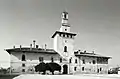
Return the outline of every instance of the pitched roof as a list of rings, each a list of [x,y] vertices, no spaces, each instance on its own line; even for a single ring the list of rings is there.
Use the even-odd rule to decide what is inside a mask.
[[[9,53],[14,52],[20,52],[23,51],[21,52],[34,53],[41,53],[54,54],[59,54],[53,49],[48,49],[36,48],[23,47],[22,48],[18,48],[8,49],[5,50]]]
[[[99,55],[100,54],[90,53],[86,52],[82,52],[78,53],[78,52],[79,51],[75,52],[75,56],[83,56],[94,57],[98,57],[109,58],[107,59],[111,58],[111,57]]]

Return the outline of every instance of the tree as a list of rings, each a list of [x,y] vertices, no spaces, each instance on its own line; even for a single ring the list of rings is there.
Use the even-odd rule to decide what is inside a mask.
[[[46,63],[46,70],[50,70],[48,71],[52,72],[53,75],[54,73],[54,71],[58,71],[61,72],[61,66],[58,64],[54,62],[49,62],[51,63]]]
[[[35,71],[38,72],[43,72],[44,75],[46,71],[46,64],[43,62],[41,62],[41,63],[35,66]]]
[[[51,74],[54,74],[54,71],[58,71],[61,72],[61,66],[58,64],[53,62],[47,63],[46,64],[43,62],[41,62],[41,63],[35,66],[35,71],[38,72],[43,72],[44,75],[47,69],[48,70],[53,73]]]

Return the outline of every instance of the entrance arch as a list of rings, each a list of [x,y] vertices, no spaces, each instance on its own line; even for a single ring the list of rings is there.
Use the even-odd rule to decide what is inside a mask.
[[[65,65],[63,65],[63,74],[68,74],[68,67],[65,63]]]

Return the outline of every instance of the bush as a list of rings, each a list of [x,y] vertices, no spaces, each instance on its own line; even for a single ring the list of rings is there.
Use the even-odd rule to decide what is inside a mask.
[[[61,66],[58,64],[53,62],[47,63],[46,64],[44,62],[40,63],[40,64],[35,66],[35,71],[38,72],[43,72],[44,75],[47,70],[53,73],[51,74],[54,74],[54,71],[59,71],[60,73],[61,69]]]

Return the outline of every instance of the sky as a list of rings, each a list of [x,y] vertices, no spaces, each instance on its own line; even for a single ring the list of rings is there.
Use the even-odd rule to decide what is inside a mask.
[[[61,13],[65,10],[68,12],[69,16],[69,22],[71,26],[71,32],[73,32],[77,33],[77,35],[75,39],[74,49],[76,50],[80,49],[82,51],[87,50],[85,51],[90,52],[95,51],[95,53],[105,56],[109,56],[113,58],[109,60],[109,65],[111,66],[115,66],[120,65],[120,14],[120,0],[0,0],[0,66],[5,67],[9,67],[10,58],[9,54],[4,50],[8,48],[13,48],[13,46],[18,47],[22,44],[22,47],[29,47],[33,40],[36,40],[36,42],[39,46],[40,47],[44,47],[45,44],[47,44],[47,48],[53,48],[53,40],[51,37],[53,33],[61,27]]]

